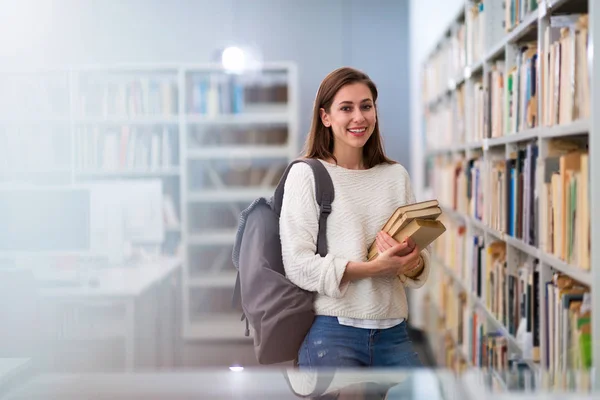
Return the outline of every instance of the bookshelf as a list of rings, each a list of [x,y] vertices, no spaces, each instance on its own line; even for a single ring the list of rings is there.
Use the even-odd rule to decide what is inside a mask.
[[[296,64],[287,62],[264,63],[260,69],[231,75],[218,64],[133,64],[78,66],[60,69],[3,71],[0,78],[0,183],[67,184],[104,180],[157,178],[161,180],[168,204],[165,208],[165,240],[163,252],[178,255],[183,259],[182,334],[188,340],[250,340],[244,336],[245,325],[240,321],[241,313],[231,309],[231,301],[235,279],[231,255],[239,214],[255,197],[272,195],[275,186],[289,161],[298,156],[298,81]]]
[[[293,64],[281,63],[267,65],[258,73],[250,73],[235,77],[231,83],[221,69],[191,68],[181,71],[180,81],[184,83],[186,90],[182,93],[181,102],[185,105],[182,111],[182,127],[184,139],[181,144],[182,161],[184,165],[182,179],[186,183],[182,198],[185,239],[184,318],[183,332],[185,338],[192,340],[221,341],[252,341],[251,337],[244,337],[245,324],[240,321],[242,310],[232,311],[231,302],[236,275],[231,256],[240,213],[257,197],[270,197],[286,166],[291,160],[298,157],[297,72]],[[223,90],[218,94],[205,91],[208,85],[215,85]]]
[[[600,85],[591,78],[598,73],[592,58],[593,44],[600,32],[594,25],[600,21],[598,4],[585,0],[545,0],[517,2],[513,0],[466,0],[424,63],[422,71],[422,128],[425,145],[426,186],[443,206],[448,232],[432,246],[438,273],[433,274],[425,300],[428,336],[439,362],[461,373],[471,367],[491,369],[500,387],[510,387],[502,378],[507,370],[531,370],[537,385],[566,390],[600,388],[600,321],[590,311],[600,307],[596,294],[600,284],[599,256],[600,234],[597,224],[589,223],[600,215],[592,205],[599,200],[596,155],[600,153],[594,132],[600,126],[594,108]]]

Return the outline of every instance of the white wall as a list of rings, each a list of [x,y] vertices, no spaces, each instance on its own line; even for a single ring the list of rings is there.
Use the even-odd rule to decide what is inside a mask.
[[[410,38],[410,100],[411,108],[410,112],[411,154],[411,171],[414,189],[418,200],[424,200],[427,195],[423,190],[424,178],[423,160],[424,156],[424,143],[422,130],[421,85],[421,68],[425,59],[440,38],[460,9],[465,4],[465,0],[410,0],[410,16],[409,20]],[[421,305],[425,287],[410,292],[410,313],[411,325],[420,328],[424,327]]]
[[[378,85],[380,95],[379,115],[389,155],[410,169],[408,73],[408,0],[373,0],[366,2],[358,0],[128,0],[0,0],[0,66],[14,63],[39,66],[46,65],[89,64],[206,62],[213,61],[218,49],[233,43],[253,46],[261,50],[264,61],[293,61],[298,64],[300,100],[300,146],[309,128],[313,102],[319,83],[333,69],[343,66],[357,67],[368,73]]]

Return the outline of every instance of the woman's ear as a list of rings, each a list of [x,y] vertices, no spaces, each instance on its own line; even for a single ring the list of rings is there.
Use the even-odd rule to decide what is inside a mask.
[[[331,125],[330,118],[329,116],[323,108],[320,108],[320,114],[321,120],[324,126],[326,127],[330,127]]]

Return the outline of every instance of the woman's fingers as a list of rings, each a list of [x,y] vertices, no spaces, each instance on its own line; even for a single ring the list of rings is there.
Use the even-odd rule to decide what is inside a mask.
[[[386,254],[387,254],[392,257],[397,257],[399,252],[400,253],[406,250],[407,244],[403,242],[390,247],[386,250],[385,249]]]
[[[376,239],[375,243],[379,253],[381,253],[385,251],[390,247],[388,245],[387,247],[384,241],[383,241],[380,233],[378,233],[376,237]]]
[[[408,237],[404,240],[401,242],[399,242],[388,234],[384,232],[381,232],[381,236],[384,241],[389,245],[391,246],[395,245],[399,243],[406,243],[407,246],[404,248],[402,252],[395,254],[399,256],[404,256],[410,253],[415,245],[414,240],[413,242],[412,238]]]
[[[381,230],[377,235],[375,241],[379,254],[386,252],[387,255],[393,257],[399,257],[401,263],[405,266],[412,261],[417,260],[420,253],[420,249],[418,249],[414,242],[410,237],[400,243],[387,233]]]
[[[387,233],[382,231],[382,232],[379,233],[379,237],[380,236],[382,241],[388,245],[390,247],[391,247],[396,245],[400,243],[393,238]]]
[[[379,231],[376,237],[376,242],[379,252],[385,251],[399,243],[386,233],[382,231]]]
[[[383,247],[380,239],[378,235],[376,238],[375,244],[376,242],[376,247],[378,251],[380,254],[386,250]]]
[[[405,265],[412,265],[412,263],[416,261],[418,262],[418,259],[420,255],[420,249],[415,245],[409,253],[405,255],[401,256],[401,262]],[[408,243],[407,246],[408,248]]]

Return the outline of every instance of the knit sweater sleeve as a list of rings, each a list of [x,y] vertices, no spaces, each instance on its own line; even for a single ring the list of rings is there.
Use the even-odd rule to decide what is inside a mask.
[[[348,260],[329,253],[324,258],[315,253],[318,233],[318,219],[319,211],[315,195],[315,182],[312,170],[309,166],[303,163],[297,163],[292,166],[285,182],[283,199],[280,217],[280,235],[284,268],[288,279],[301,288],[334,298],[342,298],[347,288],[347,284],[341,285],[341,280],[344,274]]]
[[[430,254],[429,247],[421,250],[420,254],[423,260],[424,266],[422,272],[417,276],[412,278],[400,273],[399,277],[404,286],[415,289],[422,287],[424,285],[428,278],[430,270]],[[404,180],[405,184],[404,189],[406,204],[411,204],[416,202],[416,200],[412,187],[408,172],[403,168],[405,177]]]

